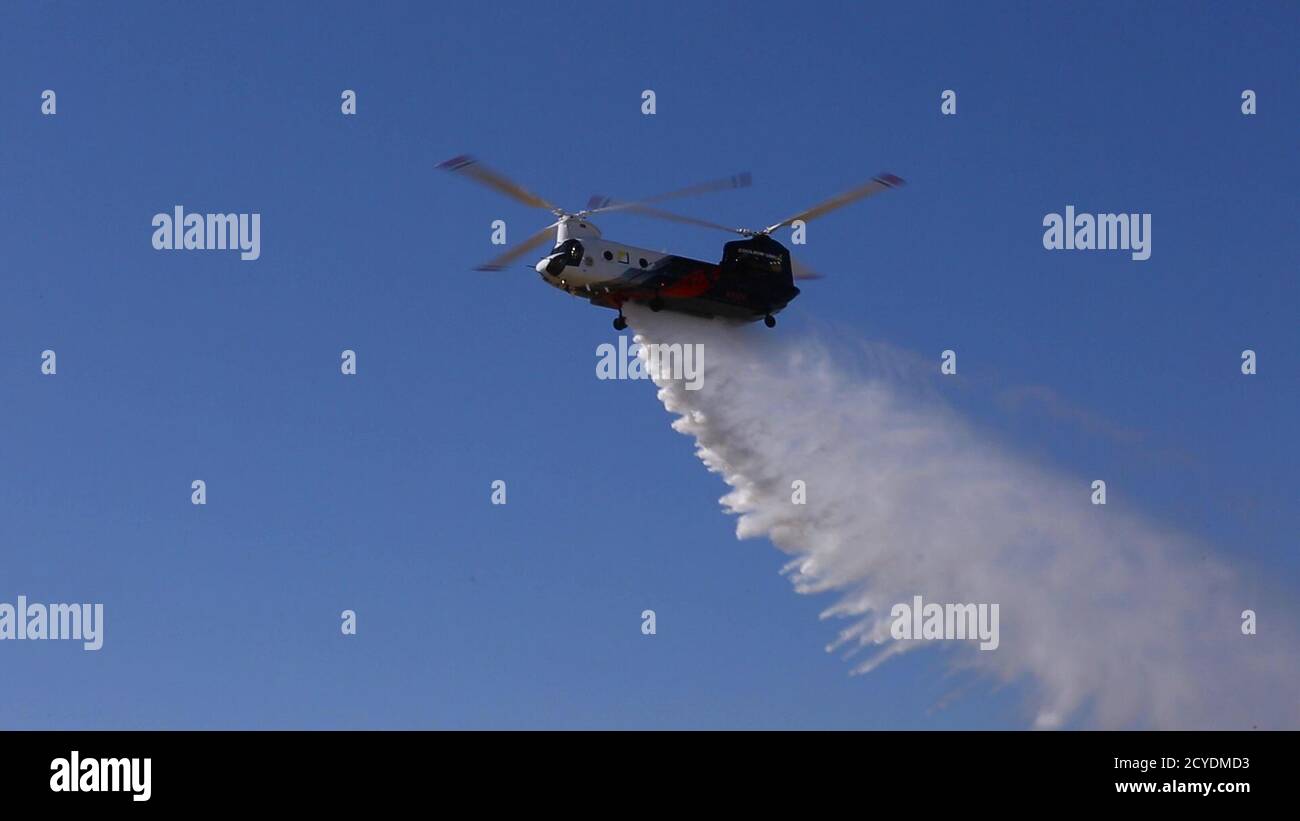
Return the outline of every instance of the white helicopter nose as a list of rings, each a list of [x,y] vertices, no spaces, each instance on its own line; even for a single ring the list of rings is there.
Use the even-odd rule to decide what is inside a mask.
[[[547,256],[539,260],[534,267],[539,274],[545,274],[548,265],[551,261],[552,257]]]

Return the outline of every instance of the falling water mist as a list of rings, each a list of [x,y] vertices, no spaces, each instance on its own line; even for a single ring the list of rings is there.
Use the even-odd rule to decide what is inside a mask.
[[[784,332],[633,309],[627,315],[644,343],[702,343],[704,352],[702,388],[688,391],[680,380],[651,372],[676,430],[696,439],[698,457],[731,487],[720,503],[738,518],[738,538],[765,537],[792,557],[785,569],[797,592],[829,595],[824,617],[837,620],[837,632],[827,649],[850,657],[853,672],[865,674],[898,653],[942,645],[950,662],[994,682],[1022,682],[1029,699],[1027,722],[1037,727],[1300,727],[1299,673],[1293,640],[1277,638],[1275,612],[1272,637],[1242,635],[1242,611],[1258,605],[1244,594],[1235,570],[1194,539],[1144,517],[1091,503],[1089,480],[1045,468],[996,443],[918,384],[916,357],[883,345],[863,345],[853,366],[835,360],[825,345]],[[890,636],[890,609],[919,595],[929,602],[984,602],[1000,604],[1001,640],[996,650],[984,652],[973,642],[899,641]],[[806,504],[792,503],[792,483],[806,483]]]

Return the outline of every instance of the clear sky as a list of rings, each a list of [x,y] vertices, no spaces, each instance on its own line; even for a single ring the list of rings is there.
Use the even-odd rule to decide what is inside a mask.
[[[812,223],[800,258],[821,271],[772,332],[883,340],[934,359],[947,347],[961,351],[961,402],[992,434],[1065,471],[1106,475],[1119,501],[1214,544],[1230,562],[1292,599],[1300,592],[1297,279],[1297,7],[1294,3],[890,4],[498,3],[478,4],[3,4],[0,24],[0,601],[103,602],[106,622],[102,651],[67,642],[0,642],[0,727],[209,728],[717,727],[978,728],[1026,725],[1016,687],[964,686],[958,699],[938,653],[910,653],[861,678],[825,647],[836,628],[816,618],[829,600],[796,595],[778,571],[787,558],[764,541],[739,542],[717,503],[726,486],[699,463],[646,382],[597,381],[595,347],[614,338],[609,313],[550,289],[526,269],[480,274],[495,218],[521,239],[549,219],[434,168],[441,159],[471,151],[559,204],[580,208],[593,193],[630,197],[750,169],[754,187],[682,203],[679,210],[735,225],[762,225],[886,170],[909,185]],[[261,257],[153,250],[151,218],[180,204],[191,210],[261,213]],[[1152,213],[1152,257],[1043,250],[1042,217],[1065,209]],[[724,235],[618,215],[600,223],[607,236],[709,259],[718,257]],[[995,402],[1022,387],[1050,389],[1051,402]],[[358,352],[358,375],[339,374],[341,350]],[[1239,374],[1244,348],[1258,351],[1259,374]],[[357,90],[357,116],[340,114],[341,90]],[[341,610],[358,613],[358,635],[340,635]],[[488,503],[494,479],[508,482],[508,505]],[[58,375],[40,375],[42,350],[57,351]],[[1258,93],[1258,115],[1241,115],[1242,89]],[[207,481],[208,505],[190,504],[192,480]],[[657,610],[657,636],[640,634],[644,608]],[[957,91],[957,115],[940,115],[942,90]],[[41,116],[42,90],[57,92],[57,114]],[[657,92],[657,114],[641,115],[642,90]]]

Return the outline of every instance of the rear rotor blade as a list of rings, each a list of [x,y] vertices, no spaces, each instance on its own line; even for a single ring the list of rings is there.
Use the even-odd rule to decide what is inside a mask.
[[[591,214],[617,210],[621,210],[640,205],[648,205],[682,197],[718,191],[750,187],[752,183],[752,176],[748,171],[706,182],[630,202],[615,201],[607,197],[595,195],[589,200],[586,213]]]
[[[772,225],[764,229],[763,233],[768,233],[798,220],[808,221],[861,199],[904,184],[902,179],[892,174],[885,173],[873,178],[870,182],[831,198]]]
[[[499,256],[477,267],[476,270],[483,271],[500,271],[525,254],[540,245],[551,237],[551,232],[560,223],[556,222],[540,230]]]
[[[628,204],[623,210],[629,213],[634,213],[674,222],[719,230],[727,232],[747,235],[751,233],[745,229],[734,228],[710,221],[678,214],[661,209],[635,204]]]
[[[523,204],[557,213],[563,213],[556,206],[529,191],[502,174],[485,166],[469,155],[462,155],[440,163],[437,167],[464,176],[489,187]]]
[[[792,256],[790,260],[791,264],[793,279],[798,280],[807,280],[820,279],[824,278],[822,274],[808,267]]]

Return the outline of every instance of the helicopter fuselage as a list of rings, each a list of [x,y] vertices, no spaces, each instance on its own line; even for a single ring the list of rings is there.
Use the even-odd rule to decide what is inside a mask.
[[[794,286],[788,250],[765,234],[725,244],[722,261],[715,263],[650,250],[606,239],[588,220],[564,219],[557,228],[557,243],[550,253],[536,263],[535,269],[549,285],[600,306],[621,310],[629,302],[647,305],[653,310],[665,310],[705,317],[718,316],[748,321],[763,319],[781,311],[801,291]]]

